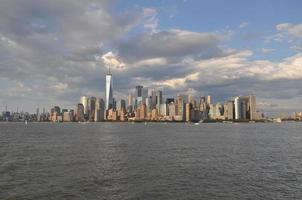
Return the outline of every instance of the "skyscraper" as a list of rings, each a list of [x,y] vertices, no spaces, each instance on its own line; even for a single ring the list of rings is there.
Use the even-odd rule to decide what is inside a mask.
[[[95,105],[95,110],[94,121],[97,122],[103,121],[104,119],[105,114],[104,105],[105,104],[103,99],[101,98],[102,99],[97,99]]]
[[[257,119],[256,104],[256,96],[254,95],[250,95],[249,98],[249,106],[250,120],[254,120]]]
[[[132,93],[129,93],[128,98],[128,105],[127,109],[128,113],[132,113],[133,111],[133,97]]]
[[[248,101],[247,103],[247,98],[243,97],[236,97],[234,102],[235,108],[235,119],[238,120],[247,119],[246,112],[247,114],[247,107]]]
[[[224,116],[226,120],[233,120],[234,118],[234,101],[229,101],[225,103],[224,104]]]
[[[80,104],[77,104],[76,111],[76,119],[77,121],[81,121],[81,122],[85,120],[84,117],[84,107],[82,103],[78,103]]]
[[[179,117],[177,118],[181,121],[183,121],[185,118],[185,102],[186,104],[185,99],[187,98],[183,98],[186,96],[182,95],[178,95],[177,98],[177,114]]]
[[[156,108],[159,115],[160,111],[160,105],[163,103],[162,98],[163,100],[162,95],[162,91],[158,90],[156,92]]]
[[[212,98],[209,94],[209,96],[207,96],[207,104],[211,104],[212,102]]]
[[[105,109],[107,110],[113,107],[113,92],[112,79],[112,75],[109,70],[109,72],[106,76],[106,92],[105,97],[106,95],[105,104],[106,102]]]
[[[94,121],[95,114],[96,108],[96,101],[97,101],[96,97],[90,97],[89,101],[87,102],[89,102],[88,107],[89,105],[89,119],[90,121]]]
[[[143,86],[139,85],[137,87],[136,85],[135,95],[136,99],[138,97],[142,97],[143,91]]]
[[[84,106],[84,113],[86,116],[89,112],[88,101],[89,101],[88,97],[84,96],[83,95],[80,99],[80,103]]]

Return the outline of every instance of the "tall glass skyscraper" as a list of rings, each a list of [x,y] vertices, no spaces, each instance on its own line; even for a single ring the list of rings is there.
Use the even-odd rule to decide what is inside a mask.
[[[112,78],[112,74],[109,72],[106,76],[106,95],[105,93],[106,99],[106,105],[105,109],[107,110],[113,107],[113,93]]]
[[[82,96],[80,99],[80,103],[83,105],[84,109],[84,114],[88,114],[89,112],[89,105],[88,107],[89,98],[85,96]]]

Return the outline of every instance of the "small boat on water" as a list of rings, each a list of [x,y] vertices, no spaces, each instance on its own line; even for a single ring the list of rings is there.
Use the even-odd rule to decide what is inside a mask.
[[[281,118],[277,118],[272,120],[274,121],[272,122],[278,123],[282,123],[282,119]]]
[[[80,121],[77,123],[84,124],[88,124],[90,122],[80,122]]]
[[[28,123],[27,119],[26,121],[25,119],[24,124],[27,125]]]

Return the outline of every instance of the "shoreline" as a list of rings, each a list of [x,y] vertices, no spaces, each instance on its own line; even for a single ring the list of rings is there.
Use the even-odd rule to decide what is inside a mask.
[[[302,120],[284,120],[280,122],[278,122],[270,120],[251,120],[253,121],[245,120],[208,120],[197,122],[199,121],[194,122],[194,121],[187,122],[183,121],[151,121],[147,120],[129,121],[118,121],[104,120],[106,121],[101,121],[97,122],[89,121],[82,122],[76,121],[61,121],[57,122],[49,121],[27,121],[27,123],[76,123],[82,124],[93,123],[132,123],[130,124],[137,123],[174,123],[193,124],[203,124],[212,123],[231,124],[236,124],[240,123],[245,124],[264,123],[277,123],[275,124],[282,123],[287,123],[302,122]],[[0,121],[0,123],[26,123],[25,121]]]

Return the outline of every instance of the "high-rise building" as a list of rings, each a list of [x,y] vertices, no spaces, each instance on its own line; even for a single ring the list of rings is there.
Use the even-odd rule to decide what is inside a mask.
[[[71,122],[72,121],[71,114],[71,113],[67,111],[62,113],[64,114],[62,115],[64,123],[65,122]]]
[[[224,104],[224,118],[227,120],[233,120],[234,118],[234,103],[233,101],[229,101],[225,103]]]
[[[61,110],[59,106],[54,106],[53,110],[54,108],[54,112],[56,112],[59,116],[61,114]]]
[[[235,97],[234,101],[235,113],[235,119],[238,120],[241,118],[241,114],[240,116],[241,112],[240,107],[240,97]]]
[[[157,100],[156,90],[152,89],[151,92],[151,97],[152,109],[156,108]]]
[[[187,103],[193,104],[194,102],[194,96],[191,94],[188,95]]]
[[[190,103],[186,103],[185,106],[185,121],[188,122],[191,120],[191,104]]]
[[[172,120],[174,120],[174,118],[176,114],[176,104],[173,102],[172,102],[168,104],[168,108],[169,118]]]
[[[216,105],[212,104],[209,104],[209,114],[208,115],[210,116],[207,116],[211,119],[216,119]]]
[[[101,98],[99,99],[97,99],[95,105],[95,111],[94,120],[95,122],[99,122],[104,120],[105,112],[105,103],[103,99]]]
[[[84,114],[84,107],[82,103],[78,103],[80,104],[77,104],[76,111],[76,120],[81,122],[85,121]]]
[[[160,104],[160,111],[159,115],[162,117],[168,116],[167,115],[167,104]]]
[[[235,118],[236,120],[240,120],[244,119],[245,121],[246,119],[253,120],[258,120],[262,118],[261,113],[257,112],[256,109],[256,96],[254,95],[250,95],[248,96],[244,96],[236,97],[234,102],[235,110]]]
[[[128,113],[132,113],[133,111],[133,105],[134,105],[133,101],[134,99],[132,93],[129,93],[128,98],[128,104],[127,111]]]
[[[249,108],[250,120],[257,120],[259,118],[256,110],[256,96],[254,95],[250,95],[249,98]]]
[[[223,104],[219,103],[216,104],[216,110],[215,108],[216,114],[215,112],[216,119],[223,119],[224,109]]]
[[[167,98],[166,100],[166,104],[171,104],[169,103],[174,102],[174,98]]]
[[[121,106],[120,104],[121,108],[121,111],[122,109],[125,113],[126,111],[126,101],[123,99],[122,98],[120,102]]]
[[[162,97],[162,91],[158,90],[156,92],[156,105],[157,113],[160,114],[160,106],[163,102]]]
[[[151,97],[149,97],[145,99],[146,109],[147,114],[151,112],[152,108],[152,106],[151,101],[152,103],[151,99],[152,101]]]
[[[178,95],[177,98],[177,113],[178,117],[177,118],[181,121],[183,121],[185,118],[185,102],[186,104],[185,99],[186,99],[185,96],[181,95]]]
[[[88,108],[89,112],[89,121],[94,121],[95,114],[96,108],[96,104],[97,98],[95,97],[90,97],[88,103],[89,101],[88,105],[89,109]]]
[[[246,98],[242,97],[236,97],[234,101],[235,111],[235,119],[238,120],[243,120],[247,119],[247,103],[248,103]]]
[[[137,87],[136,85],[135,94],[136,99],[138,97],[142,97],[143,91],[143,86],[139,85]]]
[[[146,105],[145,104],[141,104],[139,108],[139,120],[145,120],[147,116],[146,107]]]
[[[212,104],[212,98],[209,94],[209,96],[207,96],[207,104],[209,104],[207,105]]]
[[[40,121],[40,117],[39,108],[37,108],[36,113],[37,121]]]
[[[84,115],[88,115],[89,113],[89,108],[88,104],[89,98],[85,96],[83,96],[80,98],[80,102],[84,107]]]
[[[126,101],[123,99],[122,99],[118,102],[117,107],[117,109],[120,113],[122,110],[125,114],[126,110]]]
[[[148,96],[149,89],[145,87],[144,87],[142,91],[142,95],[143,99],[144,99],[148,98],[149,94]]]
[[[106,92],[105,97],[106,95],[105,104],[106,102],[105,109],[107,110],[113,108],[113,102],[114,104],[113,95],[113,91],[112,78],[112,74],[109,72],[106,76]]]

